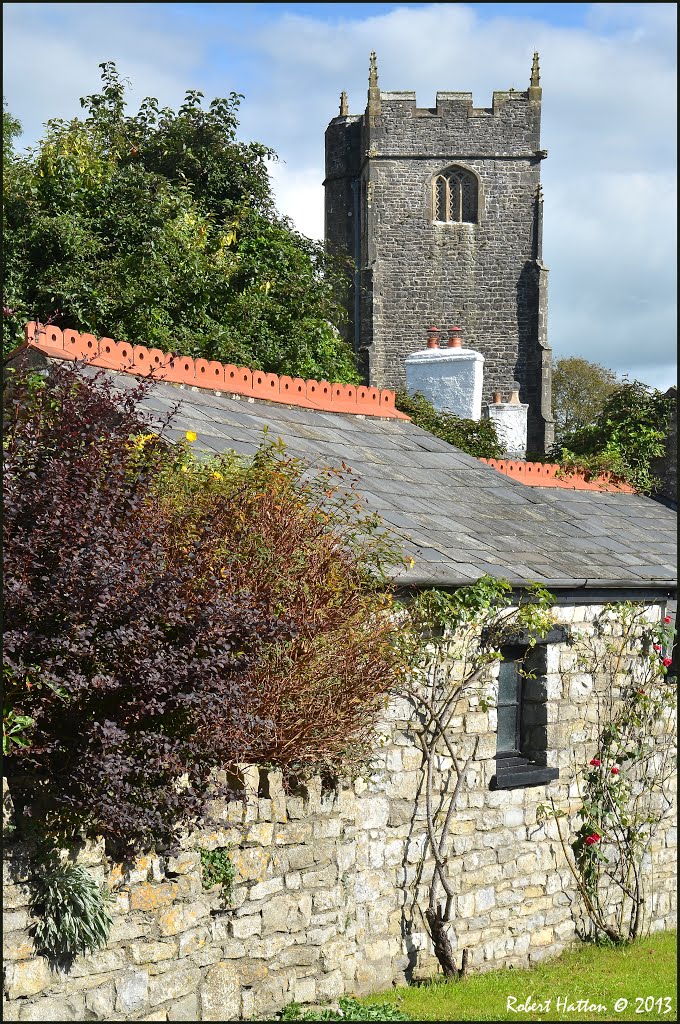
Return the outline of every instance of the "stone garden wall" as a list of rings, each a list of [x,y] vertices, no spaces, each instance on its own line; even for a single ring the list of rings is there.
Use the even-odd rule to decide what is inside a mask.
[[[6,843],[4,904],[5,1020],[210,1020],[267,1019],[291,1000],[304,1003],[334,1000],[343,994],[371,992],[435,973],[436,967],[419,909],[433,868],[426,849],[420,754],[414,744],[405,703],[391,704],[376,734],[376,766],[372,776],[326,790],[317,778],[294,794],[284,794],[279,774],[251,768],[245,773],[249,800],[221,808],[222,828],[193,838],[175,858],[147,856],[130,865],[112,864],[96,842],[73,854],[116,893],[114,924],[106,949],[77,959],[68,974],[52,968],[34,953],[29,933],[31,888],[26,846],[19,841]],[[560,778],[548,786],[492,791],[488,787],[495,770],[495,710],[484,711],[473,696],[462,708],[457,722],[463,748],[479,743],[454,823],[450,872],[458,895],[452,940],[459,957],[467,947],[472,971],[510,965],[523,966],[555,954],[575,938],[581,918],[574,887],[552,822],[539,824],[536,811],[551,793],[562,807],[576,797],[570,782],[572,759],[593,756],[593,678],[578,669],[573,650],[563,644],[546,648],[544,674],[534,683],[543,694],[549,765],[560,768]],[[671,822],[654,844],[647,866],[651,891],[646,923],[653,931],[676,925],[676,832]],[[225,908],[218,889],[203,889],[199,850],[230,846],[235,875],[231,907]],[[586,629],[594,609],[561,610],[560,615]]]

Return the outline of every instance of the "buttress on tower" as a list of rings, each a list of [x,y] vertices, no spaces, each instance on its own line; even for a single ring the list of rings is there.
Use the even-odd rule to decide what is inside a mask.
[[[541,88],[537,53],[534,57],[528,90],[493,92],[492,108],[474,108],[471,92],[437,92],[435,108],[417,108],[415,92],[389,92],[379,89],[376,56],[371,54],[367,105],[363,115],[350,115],[344,91],[339,112],[326,129],[325,232],[327,250],[348,256],[353,269],[346,299],[348,318],[345,336],[355,351],[363,376],[372,385],[403,388],[405,356],[424,347],[426,327],[461,325],[465,346],[480,351],[485,357],[483,402],[491,402],[493,393],[519,388],[520,401],[528,404],[528,449],[540,453],[552,444],[551,385],[551,352],[547,340],[547,270],[542,259],[542,197],[539,166],[548,153],[540,147]]]

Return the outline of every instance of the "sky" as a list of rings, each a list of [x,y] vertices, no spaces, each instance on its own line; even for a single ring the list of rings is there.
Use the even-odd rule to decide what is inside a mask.
[[[541,165],[544,196],[544,258],[550,270],[548,337],[556,358],[579,356],[664,390],[676,382],[676,5],[668,3],[623,4],[537,3],[231,3],[79,3],[4,3],[4,91],[10,110],[25,126],[20,145],[36,143],[48,118],[78,116],[79,97],[99,90],[99,63],[112,59],[130,83],[129,102],[133,113],[145,95],[177,108],[187,89],[201,89],[207,100],[240,92],[240,138],[270,145],[280,157],[270,168],[278,206],[305,235],[323,237],[324,131],[337,112],[341,89],[348,92],[350,114],[361,114],[365,107],[370,50],[376,50],[382,90],[416,90],[418,106],[434,106],[436,91],[472,91],[475,106],[490,106],[493,90],[527,89],[533,51],[539,50],[543,93],[542,144],[550,155]]]

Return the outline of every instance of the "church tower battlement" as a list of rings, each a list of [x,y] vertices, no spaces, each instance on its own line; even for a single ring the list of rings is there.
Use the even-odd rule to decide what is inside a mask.
[[[540,142],[541,90],[538,54],[534,54],[528,90],[494,91],[491,108],[476,108],[469,92],[437,92],[435,108],[418,108],[415,93],[380,90],[376,55],[371,53],[367,102],[364,114],[350,115],[346,95],[326,131],[325,234],[327,249],[349,257],[353,269],[347,302],[349,321],[346,334],[368,383],[381,387],[403,387],[405,356],[424,347],[425,330],[431,323],[443,328],[460,323],[466,345],[485,355],[483,401],[491,402],[493,393],[519,389],[521,402],[528,404],[528,447],[541,452],[552,443],[551,353],[547,340],[547,273],[542,254],[543,200],[540,183],[540,164],[547,155]]]

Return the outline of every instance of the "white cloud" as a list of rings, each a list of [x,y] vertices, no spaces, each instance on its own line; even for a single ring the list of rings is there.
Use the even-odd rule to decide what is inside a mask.
[[[297,170],[280,161],[269,165],[270,176],[279,209],[291,218],[300,232],[309,237],[322,240],[324,233],[324,203],[323,190],[319,188],[319,183],[323,178],[323,168],[319,166],[306,167],[301,170]]]
[[[199,60],[203,48],[199,40],[184,39],[180,46],[175,33],[163,26],[145,4],[91,4],[4,4],[4,35],[3,39],[4,87],[12,112],[22,123],[27,141],[33,142],[40,137],[42,125],[50,117],[70,118],[80,114],[80,97],[100,90],[99,64],[107,60],[116,60],[121,75],[132,83],[129,96],[132,107],[147,95],[160,96],[168,104],[176,104],[191,85],[192,68]]]
[[[543,144],[551,154],[542,166],[545,198],[544,256],[551,269],[549,333],[556,355],[579,354],[664,387],[674,382],[675,296],[675,136],[676,105],[675,4],[593,4],[580,27],[550,24],[550,5],[533,5],[531,17],[509,5],[495,18],[463,4],[401,5],[362,19],[359,3],[352,15],[322,21],[312,13],[292,14],[282,5],[195,5],[190,16],[182,4],[5,4],[5,81],[11,110],[29,126],[78,112],[77,97],[98,87],[98,61],[114,58],[135,86],[134,99],[150,94],[175,105],[188,87],[202,88],[208,97],[235,90],[247,93],[241,109],[242,136],[273,145],[283,160],[272,173],[279,206],[304,233],[319,237],[323,229],[323,137],[327,122],[337,113],[340,89],[347,89],[351,112],[360,113],[365,107],[369,52],[377,50],[381,88],[416,90],[420,106],[433,106],[436,90],[469,90],[478,106],[489,106],[493,89],[527,88],[533,49],[540,50],[543,93]],[[257,7],[258,24],[248,26],[247,13]]]

